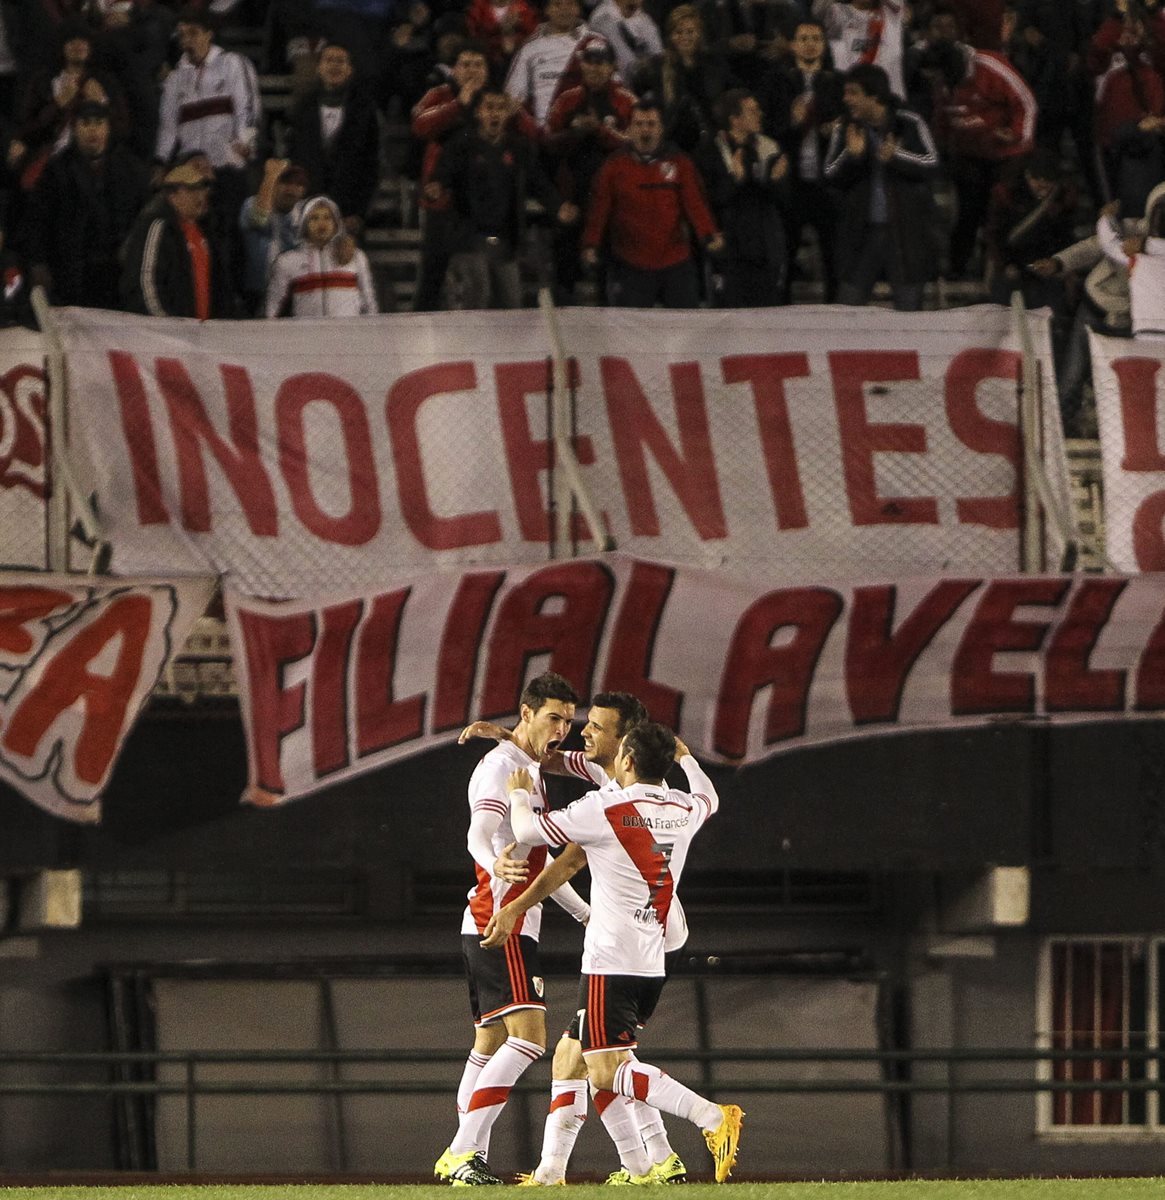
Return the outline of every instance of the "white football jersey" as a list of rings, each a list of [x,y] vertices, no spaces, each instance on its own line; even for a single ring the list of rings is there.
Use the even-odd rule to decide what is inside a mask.
[[[480,760],[471,777],[468,787],[470,813],[480,810],[498,813],[503,819],[490,840],[496,857],[510,843],[516,841],[510,821],[507,784],[509,774],[524,767],[532,777],[531,806],[538,814],[546,809],[545,793],[538,763],[512,742],[504,742],[493,748]],[[529,883],[511,884],[487,873],[479,864],[475,864],[477,883],[468,894],[469,902],[464,912],[461,933],[470,935],[482,933],[492,914],[524,891]],[[528,881],[535,879],[546,863],[547,851],[545,845],[533,847],[517,846],[512,857],[529,859]],[[520,919],[513,933],[539,939],[541,919],[541,903],[532,906]]]
[[[594,783],[601,789],[618,790],[618,785],[601,767],[587,759],[582,751],[571,751],[563,753],[564,765],[571,773]],[[674,895],[666,927],[664,948],[665,954],[681,948],[687,943],[689,931],[685,913],[678,895]],[[699,790],[699,782],[689,777],[689,786],[694,791]]]
[[[814,16],[822,20],[825,27],[836,71],[843,73],[859,63],[868,62],[881,67],[888,73],[892,92],[901,99],[905,97],[903,66],[904,16],[902,0],[883,0],[879,7],[869,11],[853,9],[850,5],[837,3],[814,4]]]
[[[584,939],[582,970],[587,974],[663,976],[665,931],[692,838],[719,805],[715,791],[694,760],[684,759],[685,771],[698,773],[704,783],[692,795],[663,785],[636,784],[624,789],[593,790],[563,810],[534,815],[534,824],[550,846],[564,846],[573,840],[585,849],[592,878],[591,911]]]

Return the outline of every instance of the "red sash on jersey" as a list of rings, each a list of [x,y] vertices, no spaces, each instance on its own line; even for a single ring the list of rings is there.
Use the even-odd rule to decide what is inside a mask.
[[[358,283],[356,275],[351,272],[332,271],[302,275],[291,282],[291,289],[293,293],[299,294],[322,290],[349,289],[357,289]]]
[[[203,119],[209,116],[220,115],[231,115],[234,111],[233,99],[228,95],[222,95],[191,101],[180,106],[177,119],[179,124]]]
[[[865,64],[872,64],[879,52],[884,28],[884,19],[882,7],[880,6],[870,18],[866,32],[865,47],[858,61]]]

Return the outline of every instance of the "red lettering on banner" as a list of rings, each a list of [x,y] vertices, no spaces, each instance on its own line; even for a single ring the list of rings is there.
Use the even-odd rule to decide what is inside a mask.
[[[486,675],[482,691],[482,717],[489,718],[514,712],[523,687],[528,660],[536,655],[550,654],[549,668],[564,676],[582,696],[589,695],[597,651],[614,588],[612,576],[602,565],[590,561],[557,564],[532,574],[503,596],[491,635]]]
[[[163,497],[153,425],[139,367],[132,355],[124,351],[109,351],[109,357],[134,484],[139,524],[144,525],[169,524],[170,516]]]
[[[643,448],[649,448],[699,535],[705,541],[728,537],[698,362],[671,364],[669,368],[682,453],[677,452],[639,383],[630,364],[625,358],[601,357],[600,370],[612,436],[631,527],[636,536],[660,536],[661,528]]]
[[[627,588],[616,616],[609,644],[603,691],[629,691],[642,701],[653,719],[673,729],[679,728],[684,693],[650,679],[650,673],[656,638],[676,574],[675,568],[637,561],[632,566]]]
[[[274,402],[281,468],[295,512],[304,526],[322,540],[348,546],[362,546],[378,533],[381,522],[378,476],[363,398],[346,382],[326,373],[304,373],[288,377],[280,387]],[[322,510],[313,493],[304,417],[308,405],[319,402],[334,408],[348,473],[349,508],[343,516],[334,516]]]
[[[48,632],[45,626],[34,632],[27,627],[34,622],[42,622],[45,617],[66,610],[77,601],[75,597],[63,591],[32,586],[0,586],[0,660],[7,666],[17,665],[14,660],[26,660],[30,652],[40,645]]]
[[[421,736],[424,730],[425,696],[421,694],[398,700],[394,699],[394,678],[401,621],[411,592],[407,589],[376,596],[359,632],[355,680],[357,757],[362,758]]]
[[[1165,615],[1161,616],[1151,634],[1137,664],[1134,709],[1141,712],[1165,710]]]
[[[356,599],[322,609],[320,629],[311,663],[311,706],[310,723],[315,778],[322,778],[349,765],[350,758],[348,749],[349,721],[347,694],[348,669],[353,638],[364,609],[363,600]]]
[[[1162,452],[1157,414],[1157,377],[1161,365],[1160,360],[1131,357],[1114,360],[1110,365],[1119,385],[1124,453],[1120,469],[1131,472],[1158,473],[1165,471],[1165,456]],[[1143,571],[1165,570],[1165,540],[1162,529],[1165,518],[1165,490],[1158,490],[1142,500],[1132,518],[1132,538],[1134,555],[1138,568]]]
[[[391,388],[386,399],[386,416],[392,446],[402,518],[421,545],[431,550],[444,550],[497,543],[502,539],[502,527],[496,511],[482,511],[450,517],[437,515],[430,505],[417,426],[418,413],[426,401],[438,395],[472,390],[478,384],[473,362],[438,364],[411,372],[401,377]]]
[[[841,595],[826,588],[796,588],[770,593],[749,606],[736,625],[727,655],[715,712],[713,737],[715,751],[729,759],[746,757],[751,711],[756,694],[764,688],[772,688],[764,732],[764,745],[801,736],[805,732],[808,700],[816,666],[831,630],[845,607]],[[775,636],[788,633],[781,645],[773,646]]]
[[[806,354],[792,354],[744,355],[727,357],[721,360],[724,382],[729,383],[747,382],[752,388],[762,451],[776,513],[778,530],[799,529],[809,526],[789,414],[785,384],[787,379],[807,377],[811,372]]]
[[[206,472],[201,446],[205,442],[233,489],[253,534],[276,537],[278,524],[274,493],[259,451],[256,406],[250,380],[245,368],[224,364],[220,366],[227,407],[230,441],[223,438],[211,423],[198,392],[180,359],[158,358],[155,363],[158,383],[167,404],[175,448],[184,528],[197,532],[208,532],[212,524]]]
[[[279,749],[284,738],[304,725],[306,713],[305,684],[301,681],[288,688],[284,687],[284,672],[288,666],[309,656],[316,645],[316,618],[314,614],[265,615],[239,608],[238,621],[243,639],[247,671],[249,705],[247,734],[250,742],[250,760],[254,767],[256,787],[279,796],[285,791]]]
[[[845,678],[848,701],[856,725],[897,721],[907,676],[920,655],[962,604],[981,584],[976,580],[951,580],[938,583],[894,630],[894,620],[898,589],[892,585],[854,588],[845,655]]]
[[[435,701],[433,711],[433,732],[462,727],[469,722],[474,680],[485,629],[494,598],[506,577],[502,571],[463,575],[447,617],[437,661]]]
[[[1071,599],[1067,611],[1052,637],[1045,659],[1045,711],[1050,712],[1085,712],[1124,711],[1126,672],[1118,669],[1094,670],[1089,667],[1089,659],[1117,601],[1128,585],[1128,580],[1084,578]]]
[[[1031,672],[1002,672],[994,670],[994,655],[1004,651],[1033,652],[1041,649],[1051,621],[1014,620],[1016,608],[1027,606],[1057,607],[1071,586],[1071,579],[1045,579],[999,580],[989,583],[954,656],[951,678],[952,714],[958,716],[1011,713],[1035,714],[1035,680]]]
[[[877,492],[874,456],[877,452],[923,453],[927,451],[926,429],[923,425],[874,422],[869,418],[863,384],[919,380],[918,353],[913,351],[831,352],[828,357],[832,374],[848,500],[853,522],[859,526],[882,524],[938,524],[938,502],[932,497],[881,497]]]
[[[149,596],[130,594],[113,597],[94,619],[54,647],[52,656],[12,717],[2,736],[5,748],[27,759],[35,757],[42,739],[63,715],[79,706],[84,712],[82,729],[73,744],[71,769],[78,780],[92,788],[101,783],[110,767],[126,727],[128,706],[141,678],[142,665],[154,607]],[[115,660],[110,668],[105,661],[115,645]],[[100,670],[91,669],[101,659]]]
[[[546,397],[548,390],[548,364],[543,362],[497,364],[495,372],[501,426],[516,514],[522,539],[531,542],[547,543],[553,535],[551,515],[543,498],[541,475],[557,463],[557,450],[553,440],[534,438],[531,433],[526,400],[531,395]],[[581,466],[596,462],[590,437],[578,436],[571,439],[574,455]],[[573,537],[588,538],[588,527],[581,515],[575,514],[572,521]],[[578,384],[578,363],[572,359],[569,364],[568,380],[572,386]]]
[[[998,530],[1018,528],[1019,519],[1019,490],[1022,447],[1018,423],[989,418],[980,411],[977,401],[978,386],[987,379],[1018,380],[1022,361],[1021,355],[1015,352],[975,348],[962,351],[950,363],[945,376],[945,403],[948,420],[953,433],[965,446],[979,454],[998,455],[1012,466],[1014,482],[1012,491],[1006,495],[956,499],[956,513],[960,523],[981,525]]]

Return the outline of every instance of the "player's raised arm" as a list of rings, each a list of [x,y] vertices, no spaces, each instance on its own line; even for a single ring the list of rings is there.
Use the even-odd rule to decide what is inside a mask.
[[[718,794],[712,782],[703,770],[687,746],[677,735],[676,738],[675,761],[683,770],[687,778],[690,792],[693,796],[703,798],[708,806],[708,817],[718,811],[719,801]]]

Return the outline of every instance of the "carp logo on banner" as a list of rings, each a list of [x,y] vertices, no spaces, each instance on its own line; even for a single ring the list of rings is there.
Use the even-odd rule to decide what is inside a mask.
[[[46,473],[46,387],[41,336],[23,329],[0,330],[0,561],[7,566],[41,568],[46,565],[45,521]]]
[[[752,763],[784,749],[875,734],[1035,719],[1059,721],[1160,717],[1165,708],[1165,577],[956,575],[877,582],[766,587],[721,573],[612,556],[545,566],[418,575],[366,593],[275,604],[228,592],[227,607],[249,750],[251,802],[271,805],[318,790],[449,739],[474,718],[512,720],[524,681],[542,669],[558,670],[585,697],[601,690],[627,690],[642,698],[654,718],[676,729],[699,755],[733,765]]]
[[[540,562],[551,557],[550,475],[555,453],[547,396],[550,346],[536,313],[414,314],[356,322],[193,323],[64,309],[58,317],[69,360],[71,457],[84,459],[119,572],[225,572],[250,593],[283,598],[341,586],[357,592],[376,586],[384,571]],[[1010,311],[984,307],[941,313],[828,310],[745,311],[728,314],[568,309],[559,315],[562,338],[572,359],[572,447],[602,530],[627,554],[785,580],[958,570],[1006,573],[1020,569],[1021,446],[1016,412],[1021,349]],[[1043,439],[1049,475],[1066,511],[1066,471],[1056,405],[1049,403]],[[1028,320],[1046,378],[1051,378],[1047,319]],[[573,534],[589,533],[580,516]]]
[[[1108,560],[1121,572],[1165,571],[1165,416],[1165,344],[1151,341],[1108,338],[1090,334],[1092,366],[1101,448],[1105,517],[1105,547]]]
[[[200,581],[134,581],[80,584],[76,577],[41,574],[11,574],[0,585],[0,777],[46,811],[81,822],[97,822],[101,816],[100,800],[119,750],[138,713],[173,654],[181,649],[195,620],[204,612],[212,584]]]

